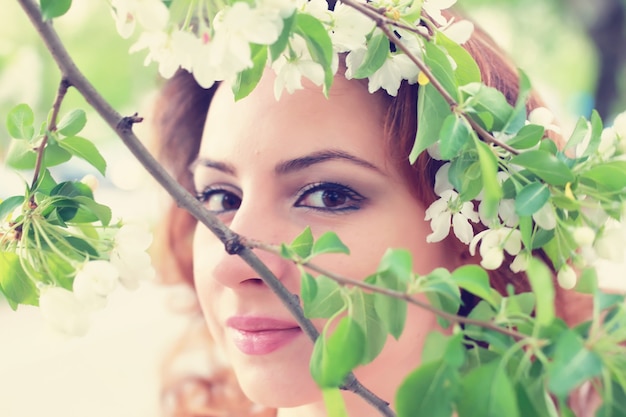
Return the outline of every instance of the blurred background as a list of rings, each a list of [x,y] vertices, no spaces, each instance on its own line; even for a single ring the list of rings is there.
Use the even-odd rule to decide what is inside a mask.
[[[106,309],[96,314],[90,333],[82,339],[63,340],[45,331],[37,309],[20,307],[15,313],[0,299],[0,417],[29,417],[39,415],[71,417],[90,416],[146,417],[159,415],[158,403],[160,378],[159,369],[164,356],[186,325],[185,318],[173,313],[169,306],[185,295],[154,283],[145,283],[136,291],[117,290],[112,296]],[[607,122],[626,108],[626,0],[459,0],[458,5],[481,25],[513,58],[516,64],[525,71],[567,129],[581,115],[588,116],[595,107]],[[143,67],[144,51],[130,56],[127,51],[137,37],[125,40],[117,36],[107,1],[74,1],[71,12],[55,21],[55,26],[78,65],[95,86],[120,113],[149,115],[150,103],[159,82],[155,66]],[[17,173],[1,164],[9,145],[9,136],[5,129],[6,114],[15,104],[28,103],[35,111],[37,120],[45,120],[61,76],[17,2],[4,1],[0,14],[0,195],[0,199],[22,192],[22,176],[28,179],[28,173]],[[82,135],[94,141],[109,163],[106,178],[79,161],[54,172],[58,180],[79,179],[89,172],[99,178],[100,185],[95,198],[113,208],[114,215],[126,220],[152,223],[158,220],[162,196],[110,129],[94,114],[88,112],[88,124]],[[617,280],[626,277],[625,264],[605,264],[602,268],[608,286],[624,286]],[[88,107],[77,93],[70,90],[62,111]],[[146,126],[137,125],[137,135],[148,141],[149,132]]]

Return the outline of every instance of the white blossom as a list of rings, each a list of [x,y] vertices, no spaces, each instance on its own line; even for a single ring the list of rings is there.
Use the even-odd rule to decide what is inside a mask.
[[[170,34],[163,32],[144,32],[130,50],[131,53],[148,48],[148,53],[143,64],[147,65],[153,62],[157,62],[160,75],[165,78],[171,78],[179,67],[191,71],[193,66],[194,58],[199,52],[200,46],[200,40],[189,32],[177,30]]]
[[[609,226],[603,230],[596,240],[593,246],[598,257],[614,262],[620,263],[624,261],[625,232],[623,228],[619,227],[611,227]]]
[[[302,89],[302,77],[309,79],[316,85],[320,86],[324,81],[325,76],[323,67],[312,59],[300,58],[289,60],[281,56],[273,65],[273,67],[277,74],[274,86],[274,94],[276,99],[279,100],[284,88],[290,95],[296,90]]]
[[[112,0],[111,4],[113,8],[113,16],[115,20],[118,33],[124,38],[130,37],[134,31],[137,22],[141,26],[148,31],[162,31],[166,26],[169,19],[169,10],[161,0]]]
[[[512,272],[519,273],[517,272],[525,271],[528,267],[529,262],[532,257],[531,251],[521,250],[514,259],[509,266]]]
[[[469,251],[472,256],[474,255],[478,244],[480,242],[479,252],[482,258],[481,265],[486,269],[492,270],[500,267],[504,259],[504,250],[511,255],[517,255],[521,249],[521,233],[518,229],[514,229],[507,227],[502,227],[495,229],[487,229],[477,234],[472,240],[469,246]],[[521,259],[515,267],[520,267]]]
[[[560,127],[555,124],[555,118],[552,112],[548,109],[544,107],[537,107],[530,112],[528,116],[528,121],[532,124],[541,125],[544,129],[553,131],[556,133],[560,133],[561,131]]]
[[[111,263],[118,269],[120,282],[128,289],[136,289],[139,285],[140,281],[152,279],[155,275],[150,256],[146,251],[152,240],[151,234],[144,228],[138,225],[124,225],[118,232],[115,239],[115,244],[110,256]]]
[[[474,30],[474,26],[473,23],[467,20],[459,20],[461,21],[453,22],[440,30],[442,33],[453,41],[461,45],[468,41],[471,37]]]
[[[66,336],[82,336],[87,333],[89,326],[89,315],[88,311],[85,307],[75,296],[72,292],[63,288],[50,286],[41,288],[40,292],[39,305],[42,316],[47,325],[54,331]]]
[[[427,242],[437,242],[442,240],[448,236],[451,224],[456,237],[463,243],[468,244],[471,240],[473,236],[473,229],[469,222],[470,221],[475,223],[479,221],[479,217],[471,202],[461,202],[457,193],[452,190],[445,190],[440,195],[441,198],[431,204],[431,205],[426,211],[425,220],[430,220],[433,232],[426,237]]]
[[[553,205],[548,202],[542,206],[539,210],[532,214],[533,219],[537,225],[545,230],[551,230],[555,228],[557,222],[555,210]]]
[[[372,31],[375,26],[375,22],[357,10],[342,3],[337,3],[334,12],[332,13],[333,21],[332,29],[330,35],[334,48],[336,52],[345,52],[365,47],[366,42],[366,36]]]
[[[288,57],[284,55],[279,56],[271,66],[277,75],[274,85],[274,96],[278,100],[285,89],[290,95],[295,91],[303,88],[302,81],[302,76],[308,79],[318,86],[322,85],[325,77],[324,68],[318,63],[313,60],[308,50],[306,43],[303,38],[296,36],[291,40],[289,45],[293,55]]]
[[[77,299],[87,308],[93,310],[102,308],[106,306],[107,296],[116,288],[119,278],[119,272],[115,266],[108,261],[100,260],[86,262],[78,271],[74,279],[73,286],[73,291]]]
[[[582,226],[574,229],[572,235],[577,244],[581,246],[588,246],[592,245],[594,241],[596,236],[596,232],[591,228],[587,226]]]
[[[576,286],[577,281],[577,277],[576,273],[573,268],[569,265],[565,264],[560,269],[557,274],[557,281],[560,287],[567,290],[572,289]]]
[[[448,9],[456,3],[456,0],[425,0],[422,6],[423,11],[427,13],[435,22],[442,26],[447,24],[447,19],[442,15],[441,11]]]
[[[214,17],[213,24],[216,33],[210,41],[211,51],[209,65],[213,66],[220,65],[228,67],[227,73],[241,71],[252,66],[250,43],[269,45],[277,40],[283,28],[283,21],[278,11],[264,8],[251,8],[246,2],[236,2],[231,6],[221,11]]]

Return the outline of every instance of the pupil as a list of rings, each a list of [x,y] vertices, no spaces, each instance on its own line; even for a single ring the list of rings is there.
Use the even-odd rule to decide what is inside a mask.
[[[239,208],[240,204],[240,200],[238,197],[231,195],[227,194],[223,196],[222,205],[225,210],[231,210]]]
[[[345,195],[339,192],[330,190],[332,191],[324,191],[322,198],[323,203],[327,207],[335,207],[344,204],[346,199]]]

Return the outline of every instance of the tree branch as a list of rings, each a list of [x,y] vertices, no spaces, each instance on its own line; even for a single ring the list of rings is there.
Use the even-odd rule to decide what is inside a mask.
[[[47,130],[37,150],[37,157],[31,187],[34,187],[38,179],[41,169],[46,147],[50,133],[56,131],[56,123],[62,102],[71,84],[69,82],[66,78],[62,78],[60,82],[52,108],[52,113],[48,125]]]
[[[327,270],[311,262],[302,262],[301,265],[311,270],[327,277],[342,285],[347,285],[357,287],[372,292],[381,294],[408,302],[437,315],[444,319],[454,323],[477,326],[509,336],[516,340],[521,340],[527,338],[528,336],[510,329],[501,327],[493,323],[474,319],[449,313],[436,308],[429,304],[419,300],[406,293],[374,285],[361,281],[345,277]],[[246,246],[263,250],[280,256],[280,250],[276,247],[262,242],[251,240],[246,240]]]
[[[251,250],[242,243],[242,238],[223,224],[216,216],[204,208],[200,202],[168,174],[133,133],[132,125],[142,120],[137,115],[122,117],[96,90],[77,67],[65,48],[50,22],[43,22],[38,4],[31,0],[18,0],[42,39],[58,66],[63,76],[85,99],[117,134],[135,157],[155,180],[169,193],[179,206],[185,209],[203,224],[223,242],[228,253],[239,256],[258,273],[260,277],[277,296],[286,307],[309,338],[314,341],[319,337],[319,333],[310,320],[305,317],[297,296],[289,292],[263,262]],[[366,389],[350,374],[346,380],[345,388],[351,390],[375,407],[386,417],[394,417],[395,413],[389,408],[389,404]]]
[[[354,0],[339,0],[343,3],[361,12],[374,20],[376,24],[387,37],[392,42],[411,60],[428,79],[433,86],[440,94],[449,106],[452,111],[460,114],[486,143],[491,143],[501,147],[514,155],[520,154],[518,150],[495,138],[491,133],[486,130],[467,114],[458,110],[458,103],[443,86],[424,62],[409,50],[403,42],[399,42],[397,37],[388,26],[402,27],[399,23],[387,18],[377,10],[359,3]],[[427,36],[419,31],[413,31],[417,34],[429,40]]]

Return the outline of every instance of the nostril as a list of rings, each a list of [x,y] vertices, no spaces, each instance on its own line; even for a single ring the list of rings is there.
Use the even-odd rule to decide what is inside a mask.
[[[244,281],[244,282],[248,283],[252,285],[263,285],[264,283],[262,279],[258,278],[250,278]]]

